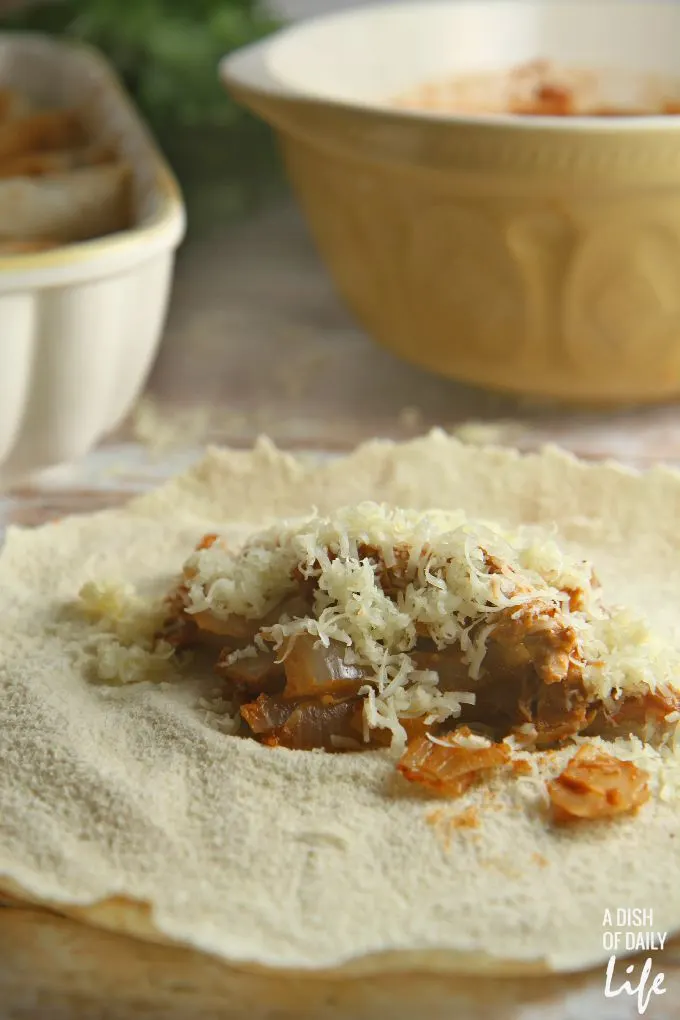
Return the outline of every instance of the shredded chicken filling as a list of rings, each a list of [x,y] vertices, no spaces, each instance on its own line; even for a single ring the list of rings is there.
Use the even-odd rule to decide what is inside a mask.
[[[679,709],[678,696],[670,688],[601,700],[589,693],[584,682],[586,659],[567,611],[577,611],[585,600],[581,589],[564,587],[557,602],[536,593],[507,564],[481,549],[486,574],[503,584],[510,606],[467,621],[463,633],[469,646],[485,627],[482,663],[471,663],[470,647],[463,647],[463,637],[446,644],[419,619],[408,647],[400,651],[412,683],[454,698],[446,712],[433,712],[426,698],[420,712],[414,699],[399,720],[407,739],[397,767],[404,777],[436,793],[456,797],[481,777],[504,767],[509,761],[508,737],[531,751],[554,747],[578,735],[644,735],[662,732],[665,718]],[[357,750],[389,745],[393,735],[370,710],[375,701],[376,669],[350,645],[334,639],[322,640],[313,623],[318,622],[319,570],[292,566],[283,598],[259,618],[195,607],[189,594],[197,571],[190,561],[177,588],[169,595],[167,619],[158,636],[178,649],[194,648],[209,656],[239,716],[239,734],[267,745],[294,749]],[[610,816],[637,808],[647,796],[644,772],[612,758],[588,756],[579,751],[563,774],[549,785],[555,822]],[[360,566],[371,570],[382,593],[399,609],[410,585],[416,584],[416,569],[408,544],[395,546],[389,565],[380,549],[363,542],[357,549]],[[197,549],[208,549],[220,539],[207,534]],[[282,624],[302,621],[295,633],[282,634]],[[328,564],[341,555],[330,547],[322,553]],[[442,568],[428,580],[442,587]]]

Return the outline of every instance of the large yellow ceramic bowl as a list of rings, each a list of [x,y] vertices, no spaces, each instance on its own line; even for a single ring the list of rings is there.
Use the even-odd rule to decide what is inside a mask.
[[[401,356],[448,376],[502,390],[576,402],[615,403],[660,401],[680,394],[680,116],[538,118],[502,114],[455,114],[397,108],[391,100],[425,82],[458,75],[498,75],[531,59],[544,58],[583,75],[597,74],[602,102],[649,102],[656,81],[680,90],[680,3],[645,3],[475,0],[465,3],[424,1],[356,9],[303,22],[224,59],[222,78],[236,97],[277,128],[288,170],[319,248],[342,295],[375,339]]]

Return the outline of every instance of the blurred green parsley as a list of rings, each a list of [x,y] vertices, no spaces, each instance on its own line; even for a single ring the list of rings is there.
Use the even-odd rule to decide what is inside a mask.
[[[161,132],[168,126],[231,125],[239,114],[217,81],[217,63],[225,53],[262,37],[275,28],[276,24],[261,8],[257,0],[60,0],[60,2],[43,3],[3,19],[3,27],[66,35],[86,41],[100,48],[115,65],[149,121]]]

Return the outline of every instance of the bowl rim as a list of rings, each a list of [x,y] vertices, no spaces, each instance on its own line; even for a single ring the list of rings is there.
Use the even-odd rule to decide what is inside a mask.
[[[616,134],[680,133],[680,116],[664,114],[628,115],[613,117],[536,115],[526,116],[508,113],[464,113],[393,106],[373,100],[351,100],[288,85],[269,71],[268,60],[270,53],[285,41],[314,27],[361,19],[381,11],[424,10],[428,8],[451,8],[469,5],[469,0],[389,0],[313,15],[279,29],[265,38],[228,53],[219,61],[218,74],[223,85],[235,91],[277,99],[320,105],[357,113],[378,115],[391,121],[423,122],[435,125],[464,125],[481,129],[511,132],[537,130],[560,136],[580,134],[607,136]],[[639,0],[550,0],[551,7],[559,5],[572,9],[580,3],[618,10],[625,6],[642,8]],[[511,5],[544,10],[547,0],[475,0],[475,7],[491,10]],[[652,9],[675,10],[680,20],[680,3],[676,0],[645,0],[644,8],[647,13]]]

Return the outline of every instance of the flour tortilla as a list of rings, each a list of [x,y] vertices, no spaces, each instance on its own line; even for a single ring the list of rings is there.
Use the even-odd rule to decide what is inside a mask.
[[[273,749],[221,734],[195,702],[204,680],[111,689],[86,682],[85,624],[66,618],[62,609],[86,580],[130,581],[151,594],[166,589],[195,540],[206,531],[223,530],[237,538],[279,516],[321,510],[369,498],[412,507],[455,507],[506,523],[557,524],[561,541],[591,559],[610,599],[651,615],[655,625],[676,645],[675,620],[680,609],[680,475],[659,468],[641,476],[615,466],[587,466],[555,450],[522,457],[508,450],[470,448],[438,433],[402,446],[373,441],[345,459],[318,466],[283,455],[264,441],[251,453],[214,450],[191,472],[121,509],[61,521],[33,531],[10,528],[0,565],[0,873],[4,891],[119,931],[192,946],[242,965],[300,970],[375,972],[393,968],[505,973],[579,969],[607,958],[602,941],[603,911],[632,906],[654,910],[654,929],[669,932],[680,927],[680,886],[676,883],[679,806],[653,799],[634,817],[561,831],[551,828],[543,814],[518,804],[517,780],[498,781],[493,801],[483,785],[454,802],[433,801],[401,781],[384,752],[340,755]],[[451,815],[475,805],[480,828],[442,830],[431,818],[437,808]]]

